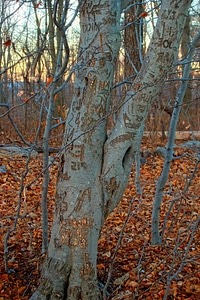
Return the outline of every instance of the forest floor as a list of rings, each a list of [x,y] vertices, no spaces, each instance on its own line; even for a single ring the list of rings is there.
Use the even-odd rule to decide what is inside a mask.
[[[140,183],[142,194],[137,194],[135,186],[135,176],[134,165],[126,190],[119,204],[106,221],[99,240],[98,270],[99,284],[102,289],[107,282],[108,286],[107,292],[108,299],[117,300],[128,299],[149,300],[157,299],[196,300],[200,299],[200,231],[197,223],[200,213],[200,172],[199,168],[194,172],[198,157],[194,150],[187,150],[187,155],[180,157],[186,150],[182,148],[176,148],[175,153],[178,159],[173,160],[161,208],[160,228],[163,232],[162,245],[151,245],[151,214],[156,185],[159,176],[164,162],[163,158],[154,153],[156,146],[163,143],[152,143],[146,137],[141,148],[149,150],[151,154],[141,166]],[[40,266],[44,257],[41,253],[41,207],[40,203],[42,180],[42,154],[30,160],[24,184],[27,185],[34,182],[31,186],[24,189],[20,198],[19,196],[20,184],[26,165],[26,158],[19,157],[15,158],[0,158],[0,167],[5,166],[6,172],[0,173],[0,295],[0,300],[17,299],[27,300],[38,286],[40,273]],[[51,228],[53,216],[55,187],[57,172],[57,165],[53,165],[50,169],[51,177],[48,197],[49,223]],[[15,219],[20,205],[19,219]],[[108,274],[112,275],[108,282]],[[5,267],[10,271],[5,273]]]

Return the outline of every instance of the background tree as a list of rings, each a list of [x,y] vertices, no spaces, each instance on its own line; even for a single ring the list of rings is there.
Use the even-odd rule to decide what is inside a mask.
[[[124,91],[124,95],[131,86],[131,84],[134,80],[140,70],[143,59],[143,18],[149,14],[144,11],[144,6],[142,5],[142,1],[136,2],[138,1],[131,1],[133,2],[125,11],[124,17],[125,21],[124,32],[124,50],[125,54],[124,63],[124,73],[125,81],[129,83],[123,85]],[[138,150],[136,154],[136,162],[137,168],[136,175],[136,182],[137,190],[138,194],[141,194],[140,181],[139,183],[140,171],[140,144],[138,144]],[[141,135],[142,137],[142,132]]]
[[[189,49],[188,48],[191,41],[191,36],[190,27],[191,29],[190,23],[191,17],[189,13],[188,14],[187,20],[186,20],[184,29],[181,44],[181,52],[182,58],[183,60],[186,56],[187,57]],[[189,84],[188,87],[185,93],[184,100],[184,102],[190,101],[192,98],[191,88]]]
[[[133,4],[129,6],[127,10],[125,12],[125,17],[124,42],[125,60],[124,73],[124,77],[130,81],[130,82],[134,80],[134,78],[140,69],[143,58],[143,19],[141,16],[142,12],[144,12],[144,8],[142,4],[142,1],[133,1],[132,0]]]

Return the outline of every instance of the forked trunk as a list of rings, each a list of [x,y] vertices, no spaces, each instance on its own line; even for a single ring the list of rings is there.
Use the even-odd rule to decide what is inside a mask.
[[[189,6],[189,0],[177,0],[163,1],[161,6],[157,24],[146,56],[141,69],[119,112],[119,116],[114,129],[107,139],[106,132],[106,118],[110,103],[109,98],[112,85],[114,68],[120,44],[119,22],[120,18],[120,1],[110,0],[96,0],[94,1],[84,1],[80,11],[81,31],[81,37],[79,59],[76,72],[75,91],[67,120],[63,154],[61,158],[57,187],[55,214],[48,254],[43,269],[41,285],[30,300],[52,300],[56,299],[77,300],[99,300],[100,296],[97,286],[96,265],[98,237],[105,218],[118,204],[126,186],[134,155],[140,141],[140,129],[144,122],[151,104],[155,96],[159,93],[168,72],[172,66],[178,50],[185,19],[185,12]]]

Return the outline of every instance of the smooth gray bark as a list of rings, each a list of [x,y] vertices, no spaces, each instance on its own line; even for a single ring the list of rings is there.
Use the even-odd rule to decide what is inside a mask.
[[[96,265],[98,238],[104,220],[103,211],[103,191],[101,181],[101,175],[103,159],[103,148],[106,138],[106,116],[108,112],[115,65],[121,40],[119,22],[120,8],[115,1],[85,1],[80,9],[81,27],[81,38],[78,64],[74,86],[75,90],[68,116],[61,160],[57,185],[57,191],[55,207],[55,214],[50,242],[47,257],[43,267],[42,283],[31,299],[71,299],[80,299],[91,300],[99,298],[99,291],[97,287]]]
[[[181,1],[174,1],[163,1],[158,18],[157,24],[153,34],[152,39],[139,74],[133,84],[132,88],[127,94],[124,104],[121,108],[118,120],[115,127],[105,144],[104,151],[104,163],[102,175],[104,182],[105,215],[107,216],[117,205],[124,191],[132,164],[134,156],[141,138],[141,127],[145,120],[151,105],[153,101],[160,91],[168,72],[172,68],[173,64],[176,59],[184,24],[186,18],[185,13],[188,9],[190,2],[185,0]]]
[[[75,82],[75,91],[67,120],[63,153],[61,159],[58,178],[54,220],[48,252],[43,268],[41,284],[31,299],[46,299],[95,300],[100,299],[97,283],[96,264],[98,239],[104,220],[119,202],[127,183],[136,150],[141,138],[140,131],[154,97],[159,93],[167,73],[172,66],[177,53],[185,18],[184,13],[189,5],[189,0],[163,1],[157,25],[147,54],[143,65],[137,77],[120,110],[120,114],[115,127],[108,138],[106,134],[106,117],[109,111],[110,97],[114,71],[120,43],[120,15],[121,9],[120,0],[84,1],[80,11],[81,33],[80,50]]]

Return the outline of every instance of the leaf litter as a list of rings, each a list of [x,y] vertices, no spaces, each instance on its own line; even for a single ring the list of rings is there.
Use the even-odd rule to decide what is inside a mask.
[[[133,166],[127,187],[119,204],[106,220],[102,230],[98,245],[99,249],[97,265],[99,283],[102,290],[106,288],[106,298],[115,300],[128,299],[148,300],[159,299],[194,300],[200,299],[200,234],[197,222],[200,212],[200,170],[197,170],[191,183],[187,190],[183,192],[191,177],[195,164],[196,157],[194,151],[190,150],[190,155],[173,161],[161,208],[160,221],[160,229],[163,241],[161,245],[151,245],[151,214],[157,179],[161,172],[163,163],[163,158],[157,155],[150,155],[141,166],[140,182],[142,194],[137,195],[135,185],[135,170]],[[27,300],[37,287],[40,275],[40,267],[44,257],[41,253],[41,204],[40,206],[42,181],[41,177],[31,186],[24,189],[21,204],[21,208],[16,228],[10,235],[8,241],[8,264],[10,272],[5,273],[4,250],[4,241],[6,233],[13,228],[18,204],[18,197],[21,176],[24,171],[26,162],[25,158],[13,159],[0,157],[0,166],[4,166],[5,172],[0,172],[0,258],[0,300],[17,299]],[[48,196],[49,226],[52,226],[57,170],[57,165],[53,165],[50,169],[51,177]],[[30,160],[28,173],[25,184],[27,185],[36,178],[42,170],[42,154]],[[183,153],[184,149],[180,148],[176,150],[179,156]]]

